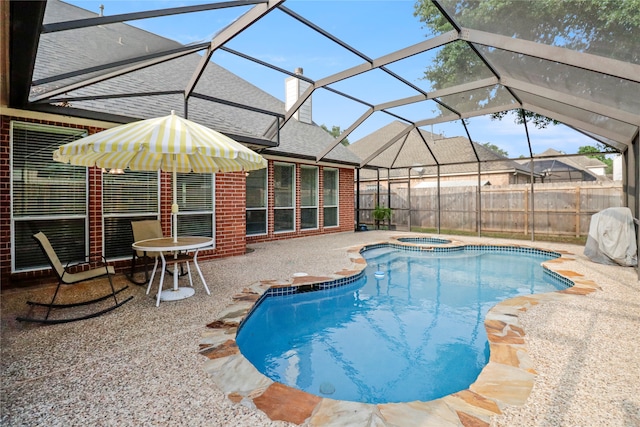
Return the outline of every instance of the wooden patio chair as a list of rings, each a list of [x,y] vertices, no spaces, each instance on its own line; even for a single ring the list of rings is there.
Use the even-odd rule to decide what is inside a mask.
[[[87,262],[73,264],[69,263],[65,266],[63,266],[46,235],[42,232],[38,232],[32,236],[37,241],[54,272],[58,278],[58,284],[50,303],[27,301],[28,305],[33,306],[46,307],[47,310],[44,318],[31,317],[18,317],[17,321],[34,322],[47,324],[64,323],[88,319],[102,315],[119,307],[132,299],[133,295],[123,300],[118,301],[117,294],[128,288],[128,285],[116,290],[110,277],[115,274],[114,267],[108,265],[103,257],[102,266],[91,269],[77,272],[71,272]],[[54,303],[62,285],[72,285],[99,278],[105,276],[108,278],[110,286],[111,292],[98,298],[71,303],[59,304]],[[75,317],[70,317],[59,319],[48,319],[52,309],[64,309],[89,305],[108,300],[113,298],[113,304],[104,309]]]
[[[158,265],[158,261],[160,254],[159,252],[148,252],[137,250],[133,250],[130,273],[128,277],[131,282],[137,285],[141,285],[149,284],[148,293]],[[139,220],[131,222],[132,233],[134,242],[144,240],[164,237],[162,230],[160,220]],[[193,261],[193,256],[187,253],[176,254],[165,254],[165,256],[177,257],[181,262],[179,277],[189,274],[190,279],[189,261]],[[137,264],[140,259],[143,263],[144,281],[135,279]],[[153,259],[154,263],[152,270],[153,274],[149,277],[149,261]],[[167,270],[168,274],[173,274],[173,271]],[[184,271],[184,264],[186,264],[187,272]]]

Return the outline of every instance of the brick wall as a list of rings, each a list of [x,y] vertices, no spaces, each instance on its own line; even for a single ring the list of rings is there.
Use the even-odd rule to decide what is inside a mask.
[[[172,173],[164,171],[160,173],[160,216],[161,224],[164,236],[172,236],[172,231],[171,226],[172,220],[171,207],[173,198],[172,195]]]
[[[100,168],[93,167],[88,169],[89,181],[89,213],[89,249],[90,257],[89,261],[100,261],[103,247],[103,241],[102,202],[102,172]]]
[[[103,174],[100,168],[94,167],[88,169],[89,193],[88,219],[89,223],[89,261],[94,265],[102,261],[103,237],[102,198],[102,178]],[[2,258],[6,256],[7,262],[2,264],[2,288],[21,287],[49,283],[56,278],[48,271],[35,271],[15,273],[11,274],[11,267],[10,258],[11,254],[10,237],[10,205],[6,205],[7,216],[6,227],[4,220],[0,231],[3,235],[3,246],[5,241],[7,248],[2,248]],[[161,221],[164,235],[171,235],[171,203],[172,199],[171,186],[172,173],[161,172],[161,187],[160,191],[161,205]],[[30,120],[22,118],[15,118],[20,121],[78,128],[84,128],[81,126],[75,126],[57,122]],[[129,259],[112,262],[118,272],[128,272],[130,265]],[[85,127],[89,134],[93,134],[105,129],[101,128]],[[10,191],[7,185],[7,190],[2,192],[2,198],[10,199]],[[213,251],[209,251],[198,259],[212,258]],[[6,169],[7,181],[9,181],[9,166]],[[1,172],[1,175],[5,173],[4,167]],[[7,142],[7,152],[10,150]],[[3,204],[2,209],[6,209]],[[6,232],[6,241],[4,237]]]
[[[9,163],[10,155],[10,134],[11,120],[47,125],[68,127],[87,130],[90,135],[105,129],[96,127],[64,123],[54,121],[1,115],[0,120],[0,207],[0,281],[2,289],[28,286],[45,283],[49,283],[54,279],[49,270],[24,272],[11,274],[11,256],[10,167]],[[89,182],[89,195],[90,201],[88,215],[89,223],[90,243],[89,252],[91,256],[90,261],[100,261],[102,250],[102,220],[101,216],[102,208],[101,202],[102,182],[102,174],[100,168],[89,168],[88,178]]]
[[[320,166],[318,171],[319,181],[319,194],[318,221],[319,227],[315,229],[300,230],[300,164],[296,164],[295,170],[296,174],[295,180],[296,184],[296,227],[295,231],[274,233],[273,227],[274,219],[274,211],[272,208],[268,210],[268,227],[267,234],[263,235],[247,236],[246,241],[248,244],[262,242],[287,239],[292,238],[349,231],[353,231],[355,226],[354,219],[354,169],[338,168],[339,182],[339,218],[337,227],[324,227],[323,204],[324,195],[323,192],[323,166]],[[268,207],[274,207],[274,175],[273,171],[274,165],[274,161],[269,161],[268,170]]]
[[[10,144],[10,117],[4,116],[0,116],[0,280],[3,288],[7,282],[11,268],[11,252],[10,229],[10,170],[9,166]]]
[[[318,168],[320,206],[318,212],[319,228],[311,230],[300,230],[300,164],[291,163],[295,164],[296,178],[296,232],[274,234],[273,229],[274,211],[270,209],[268,215],[269,232],[263,236],[246,237],[246,178],[243,172],[216,174],[215,187],[215,210],[216,246],[214,250],[202,251],[199,255],[199,260],[203,260],[245,254],[247,243],[275,240],[345,231],[352,231],[354,227],[353,169],[339,169],[339,227],[323,228],[323,166]],[[49,283],[54,279],[49,270],[26,272],[11,274],[10,177],[9,158],[10,120],[86,129],[91,134],[101,131],[101,128],[43,120],[29,119],[18,117],[0,116],[1,121],[0,130],[0,276],[2,289],[29,286],[42,283]],[[89,209],[88,216],[89,224],[91,261],[98,261],[102,252],[102,171],[98,168],[89,168],[88,174],[89,184]],[[172,174],[163,171],[160,175],[161,184],[160,195],[161,222],[164,234],[168,236],[171,232]],[[269,161],[268,206],[274,206],[273,161]],[[130,266],[130,260],[114,262],[117,271],[122,272],[127,271]]]
[[[11,273],[10,172],[9,162],[10,152],[10,124],[12,120],[34,123],[86,129],[90,135],[104,129],[45,120],[38,120],[19,117],[0,116],[1,122],[0,131],[0,201],[0,277],[2,289],[29,286],[51,282],[54,278],[49,270]],[[245,254],[245,201],[244,190],[245,178],[243,173],[216,174],[216,227],[216,250],[202,251],[198,259],[203,260],[226,256]],[[102,217],[102,173],[100,168],[89,168],[88,174],[89,186],[89,209],[88,213],[91,261],[99,261],[102,253],[103,242]],[[171,235],[172,173],[161,172],[160,204],[162,229],[165,235]],[[124,272],[130,267],[130,260],[114,262],[117,271]]]
[[[245,208],[246,204],[245,189],[245,177],[244,172],[231,172],[233,173],[216,174],[215,203],[216,215],[215,214],[216,227],[216,244],[215,257],[239,255],[244,254],[246,250],[246,243],[245,236],[246,232],[245,219]]]
[[[355,217],[354,194],[354,183],[355,181],[353,169],[340,169],[339,174],[339,217],[340,231],[353,231],[355,228]]]

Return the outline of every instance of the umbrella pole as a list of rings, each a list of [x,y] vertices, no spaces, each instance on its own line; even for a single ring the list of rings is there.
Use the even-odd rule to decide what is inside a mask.
[[[176,164],[177,160],[177,155],[173,154],[173,170],[172,183],[173,203],[171,209],[173,220],[173,242],[177,244],[177,229],[178,227],[177,220],[179,208],[177,202],[177,174],[176,170],[177,168]]]
[[[164,301],[172,301],[187,298],[193,295],[194,291],[192,287],[190,271],[189,276],[191,287],[184,287],[180,288],[178,285],[179,272],[178,265],[178,251],[174,250],[173,253],[173,264],[174,268],[173,279],[174,284],[173,289],[161,292],[160,299]],[[177,224],[179,208],[177,202],[177,154],[173,154],[172,177],[172,196],[173,202],[171,207],[172,221],[172,227],[173,241],[174,245],[178,245],[178,222]],[[189,267],[187,262],[187,269],[189,272]]]
[[[177,202],[177,174],[176,169],[177,155],[173,154],[173,159],[172,184],[172,194],[173,201],[171,209],[172,213],[173,221],[172,232],[173,230],[173,240],[174,244],[177,244],[177,230],[178,226],[177,221],[179,208]],[[179,291],[178,280],[178,266],[177,257],[177,253],[174,253],[174,271],[173,279],[174,283],[174,291],[177,292]]]

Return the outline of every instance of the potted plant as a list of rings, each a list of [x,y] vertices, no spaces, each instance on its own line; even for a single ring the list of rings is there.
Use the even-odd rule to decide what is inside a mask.
[[[376,222],[376,228],[380,229],[379,228],[379,226],[380,222],[384,222],[388,220],[390,221],[392,213],[392,209],[388,207],[385,207],[377,205],[373,211],[373,216]]]

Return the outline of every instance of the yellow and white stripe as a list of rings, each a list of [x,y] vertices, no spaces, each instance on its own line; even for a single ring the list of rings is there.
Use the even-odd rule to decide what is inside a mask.
[[[220,133],[176,115],[172,113],[168,116],[131,123],[113,128],[61,146],[54,153],[54,160],[80,166],[97,166],[103,168],[113,168],[137,170],[155,170],[204,173],[226,172],[243,170],[247,171],[265,168],[267,163],[263,157],[243,145]]]

